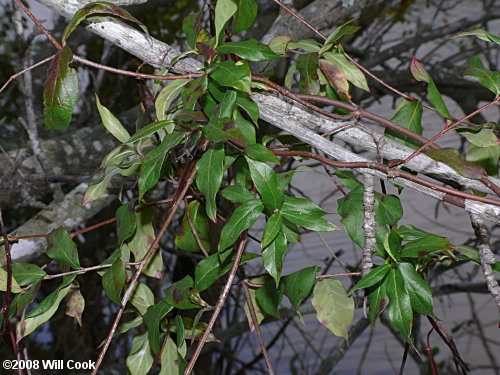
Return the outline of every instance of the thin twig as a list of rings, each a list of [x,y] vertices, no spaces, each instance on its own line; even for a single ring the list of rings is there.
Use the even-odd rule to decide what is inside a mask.
[[[433,331],[434,331],[434,328],[431,328],[428,333],[427,336],[426,349],[429,359],[429,361],[431,369],[433,375],[438,375],[438,374],[437,370],[432,351],[432,347],[430,345],[430,336]]]
[[[406,342],[404,347],[404,351],[403,355],[399,372],[399,375],[403,375],[404,373],[404,369],[406,362],[410,346],[408,342]]]
[[[195,230],[194,224],[192,220],[187,199],[184,199],[186,208],[186,213],[188,221],[191,231],[200,250],[205,256],[205,257],[209,257],[208,253],[204,247],[196,229]]]
[[[265,360],[269,375],[274,375],[274,373],[268,354],[265,343],[257,316],[255,308],[249,290],[246,280],[242,282],[243,288],[249,309],[252,321],[255,328],[262,351],[262,354]]]
[[[194,180],[195,174],[196,176],[195,160],[192,160],[189,166],[186,168],[185,173],[181,178],[168,214],[157,236],[144,256],[141,260],[137,271],[122,299],[120,308],[116,316],[112,326],[100,353],[94,369],[90,375],[96,375],[110,344],[126,306],[134,290],[140,276],[146,265],[151,257],[157,249],[161,239],[166,232],[180,204]],[[204,151],[209,143],[203,139],[199,145],[199,150]]]
[[[453,196],[485,203],[500,206],[500,201],[484,197],[475,196],[467,193],[433,183],[402,171],[393,169],[383,165],[373,162],[336,162],[310,152],[302,151],[286,151],[270,150],[275,154],[281,156],[300,156],[315,159],[337,168],[347,168],[352,169],[363,168],[377,170],[387,174],[390,178],[398,177],[406,179],[417,183],[421,185]],[[463,208],[460,204],[451,200],[447,200],[447,202]]]
[[[0,89],[0,93],[13,81],[27,72],[44,64],[52,60],[55,56],[56,55],[53,55],[49,57],[36,63],[25,69],[16,73],[9,78],[6,82]]]
[[[190,375],[208,337],[223,307],[228,296],[240,262],[245,246],[247,234],[245,230],[240,237],[236,255],[234,260],[225,285],[216,304],[212,315],[203,335],[200,340],[190,361],[183,375]]]
[[[474,111],[471,113],[465,116],[461,119],[450,125],[446,127],[427,142],[405,159],[403,163],[406,163],[413,158],[421,153],[424,149],[430,145],[439,138],[448,132],[462,123],[463,121],[468,119],[493,105],[500,103],[500,97],[499,97]]]
[[[44,277],[44,280],[48,280],[56,278],[63,277],[75,274],[82,274],[91,271],[98,270],[111,267],[114,264],[100,264],[102,265],[98,265],[89,267],[81,268],[77,270],[56,274],[48,275]],[[139,265],[142,263],[140,262],[125,262],[124,265],[127,266],[135,265]]]

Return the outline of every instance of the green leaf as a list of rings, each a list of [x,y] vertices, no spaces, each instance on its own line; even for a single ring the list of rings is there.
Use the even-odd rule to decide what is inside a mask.
[[[389,255],[395,262],[399,262],[401,258],[400,254],[401,250],[401,246],[402,238],[395,227],[392,227],[390,232],[385,233],[383,242],[384,248]]]
[[[275,238],[281,230],[283,224],[282,215],[278,212],[269,217],[265,227],[261,244],[261,247],[264,248],[270,244]]]
[[[271,315],[277,319],[280,319],[280,315],[278,309],[283,297],[284,292],[282,287],[277,288],[275,284],[274,280],[269,280],[263,284],[263,286],[256,291],[256,297],[257,303],[262,312],[265,314]]]
[[[301,226],[310,230],[317,231],[325,232],[332,231],[338,228],[332,224],[328,221],[322,218],[304,213],[299,211],[285,210],[287,211],[282,211],[283,217],[292,223]]]
[[[179,309],[191,309],[195,308],[200,307],[199,304],[193,302],[191,296],[193,292],[194,280],[188,275],[182,279],[176,282],[172,285],[165,289],[165,297],[163,301]]]
[[[482,127],[478,127],[481,129],[466,127],[459,127],[455,129],[458,133],[462,135],[472,144],[479,147],[495,147],[500,145],[500,139],[496,135],[493,129]]]
[[[175,236],[175,244],[179,249],[190,252],[197,252],[201,250],[196,240],[189,224],[189,216],[191,221],[200,241],[207,252],[210,252],[211,246],[211,233],[208,218],[205,213],[205,211],[198,200],[193,200],[188,206],[184,215],[179,233]],[[188,211],[190,213],[188,218]]]
[[[234,32],[240,32],[245,30],[249,28],[253,23],[257,15],[258,8],[257,3],[253,0],[234,0],[238,8],[235,14],[234,19],[235,19],[234,26]]]
[[[500,38],[482,29],[474,29],[474,30],[463,32],[456,35],[451,38],[453,38],[467,36],[475,36],[480,39],[489,42],[493,42],[497,44],[498,46],[500,43]]]
[[[488,89],[492,91],[496,96],[500,95],[500,71],[495,71],[493,72],[487,69],[486,68],[478,56],[473,56],[468,60],[467,64],[454,69],[459,77],[469,76],[477,80],[479,84]]]
[[[301,93],[318,95],[320,87],[317,71],[318,69],[318,55],[315,53],[311,54],[301,54],[297,59],[297,69],[300,74],[300,81],[298,82],[298,86]]]
[[[229,271],[232,265],[236,252],[232,249],[219,253],[213,254],[198,263],[195,269],[195,281],[194,288],[200,292],[204,291],[209,287],[217,280]],[[244,252],[239,264],[243,264],[257,258],[258,254],[248,253]]]
[[[177,315],[175,318],[176,331],[177,335],[177,344],[180,348],[184,343],[185,339],[184,335],[185,333],[185,327],[181,315]]]
[[[275,238],[262,252],[262,259],[264,267],[273,278],[277,286],[279,285],[282,269],[283,258],[287,250],[287,241],[285,236],[281,231]]]
[[[433,315],[433,300],[431,288],[429,286],[417,272],[414,265],[410,263],[401,262],[398,267],[404,280],[407,293],[409,294],[410,299],[413,310],[420,314],[427,315]]]
[[[120,294],[125,284],[126,279],[126,275],[125,268],[121,259],[119,257],[111,267],[106,270],[102,278],[103,288],[110,300],[117,304],[117,305],[121,306],[121,299]]]
[[[469,162],[462,158],[457,150],[453,148],[443,148],[439,149],[429,149],[423,152],[428,156],[435,160],[442,162],[446,164],[456,171],[459,175],[472,179],[480,179],[486,175],[484,168],[476,164]]]
[[[136,142],[157,132],[162,129],[166,127],[173,126],[174,122],[170,120],[162,120],[164,121],[159,121],[151,123],[138,130],[127,142],[129,144]]]
[[[76,70],[69,67],[73,57],[72,50],[66,46],[57,52],[48,70],[43,92],[44,116],[47,130],[57,129],[58,130],[67,128],[71,124],[72,114],[78,99],[78,76]]]
[[[346,77],[342,71],[334,64],[328,60],[324,59],[319,59],[319,66],[321,70],[331,84],[340,94],[346,98],[349,98],[349,84]]]
[[[237,105],[245,111],[253,122],[254,122],[256,125],[259,119],[259,109],[257,104],[249,97],[247,93],[243,93],[239,92],[236,101]]]
[[[139,315],[140,316],[137,316],[133,319],[129,321],[120,324],[117,328],[117,332],[120,333],[125,333],[129,331],[131,329],[135,328],[139,326],[143,323],[143,317]]]
[[[413,58],[410,65],[410,70],[414,78],[418,81],[422,81],[428,83],[431,79],[431,77],[422,64],[415,58]]]
[[[284,191],[278,189],[277,181],[275,172],[271,167],[264,163],[252,160],[253,159],[246,158],[248,164],[252,180],[257,190],[261,196],[268,213],[272,213],[275,209],[280,209],[284,201]]]
[[[7,283],[8,275],[7,271],[3,268],[0,268],[0,291],[4,292],[7,291]],[[11,292],[14,293],[19,293],[23,292],[13,274],[11,281],[12,279],[11,286]]]
[[[296,225],[291,223],[287,220],[283,218],[283,225],[282,229],[285,236],[286,237],[288,242],[293,243],[299,243],[299,233],[298,229]]]
[[[410,101],[405,99],[398,105],[396,113],[391,120],[392,121],[417,134],[422,136],[422,126],[421,122],[423,110],[421,102],[417,100]],[[384,135],[391,139],[392,139],[404,144],[409,147],[416,149],[420,147],[420,143],[406,136],[404,136],[394,130],[386,128]]]
[[[315,53],[319,52],[322,46],[317,42],[311,39],[307,39],[309,40],[294,40],[289,42],[287,48],[290,49],[302,49],[308,52],[312,52]]]
[[[445,238],[434,235],[430,235],[407,243],[402,247],[401,252],[401,258],[415,258],[423,256],[430,252],[447,251],[453,249],[453,245]]]
[[[238,8],[237,4],[232,0],[218,0],[215,7],[215,36],[216,44],[225,37],[224,33],[224,29],[226,24],[233,15],[237,12]]]
[[[355,65],[349,61],[347,59],[343,53],[324,52],[323,56],[337,67],[345,76],[349,82],[358,87],[366,91],[370,91],[365,77],[362,71]]]
[[[428,92],[429,98],[431,102],[439,114],[445,118],[449,120],[452,118],[448,110],[446,105],[443,100],[441,95],[438,90],[437,87],[432,79],[431,79],[428,86]]]
[[[336,28],[328,37],[325,41],[323,46],[319,52],[320,56],[324,52],[325,52],[338,40],[343,36],[352,34],[361,28],[357,26],[354,26],[349,24],[355,20],[351,19]]]
[[[135,233],[136,227],[136,215],[132,206],[132,201],[119,207],[116,212],[117,221],[118,221],[117,227],[117,231],[118,243],[121,244]]]
[[[391,268],[390,264],[383,264],[373,269],[365,276],[354,286],[353,286],[349,292],[350,295],[357,290],[371,287],[382,282]]]
[[[235,209],[231,217],[221,230],[219,246],[219,251],[223,251],[234,244],[242,232],[255,223],[259,217],[264,208],[262,201],[254,199],[244,203]]]
[[[41,325],[49,320],[56,312],[62,299],[67,295],[71,288],[71,284],[76,277],[76,275],[72,275],[65,279],[59,287],[47,297],[35,308],[26,315],[24,320],[18,321],[16,328],[16,333],[17,341],[20,341],[24,337],[28,336],[32,332]]]
[[[284,82],[285,86],[286,87],[290,90],[292,89],[294,74],[297,70],[297,65],[298,64],[295,63],[291,64],[285,76]]]
[[[232,87],[238,90],[246,92],[250,92],[251,80],[250,69],[248,63],[243,63],[239,62],[238,64],[232,61],[223,61],[222,63],[218,64],[215,70],[210,74],[211,78],[215,80],[219,85],[227,87]]]
[[[145,193],[157,184],[160,177],[163,164],[170,150],[179,144],[184,140],[184,134],[179,132],[176,132],[166,135],[161,143],[147,154],[144,159],[141,166],[138,182],[139,188],[139,198],[142,199]]]
[[[294,310],[297,312],[301,303],[310,293],[316,282],[317,266],[307,267],[285,276],[282,279],[283,286],[285,295],[287,296],[291,303]]]
[[[47,237],[48,247],[46,254],[51,258],[68,264],[71,268],[76,269],[80,268],[77,246],[76,245],[69,234],[64,228],[60,227],[60,228],[53,232]]]
[[[363,190],[362,185],[351,190],[349,194],[338,200],[338,212],[342,217],[340,221],[349,236],[359,247],[364,248],[364,229],[363,227],[364,221]]]
[[[136,226],[137,228],[133,237],[127,244],[134,255],[135,261],[141,261],[155,240],[155,232],[153,227],[153,223],[155,212],[152,207],[146,207],[135,213]],[[160,251],[156,251],[151,257],[142,271],[145,275],[159,279],[163,278],[162,273],[163,265],[162,256]]]
[[[43,279],[47,275],[45,271],[38,266],[34,264],[28,264],[24,263],[14,262],[12,265],[12,276],[17,282],[20,286],[24,286],[34,284]]]
[[[234,54],[246,60],[254,62],[274,60],[281,57],[281,56],[275,53],[266,45],[258,43],[256,39],[250,39],[245,41],[237,42],[228,42],[223,44],[218,47],[218,52],[225,54]]]
[[[285,196],[283,206],[282,204],[281,211],[292,211],[299,212],[310,215],[315,216],[322,216],[328,213],[315,204],[315,203],[308,199],[292,197],[293,196]]]
[[[194,110],[196,106],[197,100],[205,94],[207,87],[208,81],[207,76],[202,76],[185,83],[181,91],[181,94],[184,105],[184,109],[190,110]],[[172,99],[172,95],[168,100]]]
[[[286,55],[287,48],[288,44],[291,40],[291,38],[287,36],[280,35],[275,37],[268,43],[268,45],[272,51],[278,54],[282,55]]]
[[[77,25],[89,18],[94,18],[97,16],[108,16],[117,17],[138,24],[145,33],[148,34],[148,29],[144,24],[135,18],[127,11],[111,3],[102,1],[96,1],[89,4],[78,10],[73,16],[72,20],[67,26],[62,36],[62,41],[63,45],[70,34],[73,32]]]
[[[108,131],[110,133],[122,143],[126,143],[130,139],[130,135],[120,122],[106,107],[102,106],[99,99],[96,94],[96,104],[103,124]]]
[[[163,319],[174,307],[161,299],[159,302],[153,305],[148,307],[146,312],[143,316],[143,320],[147,327],[148,335],[151,349],[155,354],[159,352],[160,346],[160,324]]]
[[[82,327],[82,315],[85,308],[85,302],[84,298],[81,293],[79,285],[76,281],[71,285],[73,286],[66,297],[66,315],[75,318],[80,327]]]
[[[317,282],[313,292],[312,303],[316,311],[318,321],[336,335],[348,339],[348,329],[354,317],[355,306],[353,297],[348,297],[343,285],[339,280],[331,279],[324,279]]]
[[[149,343],[147,332],[133,338],[132,343],[132,347],[130,353],[126,359],[126,364],[128,369],[132,375],[143,375],[147,374],[153,364],[154,359]]]
[[[249,191],[243,187],[238,185],[230,185],[221,191],[221,195],[226,199],[233,202],[238,203],[244,203],[251,200],[255,200],[255,196]]]
[[[451,120],[451,116],[434,82],[429,74],[425,69],[422,64],[413,57],[410,67],[412,74],[417,81],[422,81],[428,83],[428,95],[431,102],[434,106],[439,114],[448,119]]]
[[[259,307],[256,298],[256,288],[250,287],[249,285],[248,289],[249,295],[254,308],[257,322],[258,325],[264,320],[265,316]],[[255,327],[248,302],[248,299],[246,299],[244,305],[244,311],[250,327],[250,332],[253,332],[255,329]],[[267,279],[264,277],[255,277],[250,279],[251,284],[263,285],[260,283]]]
[[[149,307],[154,304],[154,296],[151,290],[146,284],[139,282],[134,289],[131,295],[130,302],[139,312],[141,315],[145,315]]]
[[[402,237],[403,241],[412,241],[420,239],[427,236],[431,234],[412,225],[407,225],[409,226],[399,226],[398,231]]]
[[[166,111],[169,110],[172,104],[179,96],[184,86],[192,80],[188,79],[178,79],[171,82],[161,90],[155,102],[156,116],[158,121],[162,121],[167,119],[166,115]]]
[[[174,341],[169,337],[167,337],[164,346],[161,356],[160,362],[161,368],[159,375],[177,375],[181,374],[181,368],[180,366],[182,358],[179,353],[176,345]]]
[[[490,176],[498,176],[498,161],[500,157],[500,145],[491,147],[481,147],[471,144],[468,149],[466,156],[466,160],[480,165],[485,168],[486,173]]]
[[[392,269],[387,276],[386,291],[390,301],[387,309],[388,317],[391,322],[400,332],[405,340],[409,342],[410,339],[411,327],[413,320],[413,312],[410,299],[405,287],[404,279],[399,269]]]
[[[269,162],[273,163],[280,164],[280,160],[273,152],[263,145],[259,143],[254,144],[250,144],[244,150],[244,154],[250,158],[257,161],[264,162]]]
[[[207,215],[211,220],[215,221],[217,212],[216,201],[216,196],[221,184],[224,171],[223,165],[225,152],[223,145],[219,144],[214,146],[203,154],[202,158],[197,162],[196,167],[197,172],[196,183],[197,187],[205,197],[206,205],[206,211]]]
[[[345,170],[343,171],[338,171],[333,173],[340,181],[345,187],[352,190],[356,188],[357,187],[363,186],[363,184],[357,180],[353,172],[351,171]]]
[[[368,294],[370,302],[370,306],[369,317],[372,325],[373,325],[376,317],[384,311],[387,306],[389,302],[389,298],[386,291],[386,285],[388,281],[388,278],[384,278],[382,282],[376,287],[370,288]]]

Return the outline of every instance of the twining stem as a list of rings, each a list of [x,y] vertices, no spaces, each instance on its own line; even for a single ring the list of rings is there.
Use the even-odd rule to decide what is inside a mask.
[[[119,309],[112,326],[100,353],[94,369],[90,375],[96,375],[110,344],[126,306],[134,290],[139,278],[152,255],[154,254],[158,247],[161,239],[167,230],[178,208],[194,180],[196,173],[196,160],[192,160],[187,167],[182,177],[180,178],[179,185],[174,195],[173,201],[166,219],[165,220],[154,241],[142,259],[141,259],[139,267],[133,278],[122,299],[120,309]],[[199,144],[199,149],[203,152],[205,151],[208,144],[208,140],[202,140]]]
[[[244,293],[246,298],[250,313],[253,325],[254,325],[262,351],[262,355],[263,355],[267,366],[269,375],[274,375],[274,373],[268,354],[265,343],[257,316],[255,308],[249,290],[248,284],[244,281],[242,282]]]
[[[434,142],[439,138],[451,130],[459,125],[464,121],[472,117],[493,105],[500,103],[500,96],[491,102],[483,106],[459,120],[449,126],[446,127],[423,145],[404,160],[404,163],[406,163],[413,158],[418,155],[426,148]]]
[[[429,188],[435,190],[457,197],[477,201],[484,203],[500,206],[500,201],[490,198],[477,196],[436,184],[399,170],[392,169],[386,166],[373,162],[336,162],[310,152],[302,151],[287,151],[271,150],[275,155],[282,156],[299,156],[314,159],[337,168],[363,168],[377,170],[386,174],[392,178],[398,177],[403,178]],[[450,203],[462,207],[459,202],[455,202],[452,200],[446,200]]]
[[[228,296],[234,279],[241,260],[242,255],[246,244],[247,231],[244,231],[241,235],[238,245],[237,252],[230,271],[227,280],[216,304],[212,315],[203,335],[200,340],[192,357],[183,375],[190,375],[197,360],[209,335],[212,330]]]

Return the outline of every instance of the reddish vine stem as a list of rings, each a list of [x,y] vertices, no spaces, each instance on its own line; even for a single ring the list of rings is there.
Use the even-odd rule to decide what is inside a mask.
[[[317,29],[309,23],[303,18],[291,9],[277,0],[271,0],[274,2],[278,5],[283,9],[294,17],[298,19],[298,20],[309,28],[322,38],[326,40],[328,38]]]
[[[273,82],[266,78],[258,76],[252,76],[252,79],[256,81],[265,83],[270,88],[291,99],[314,111],[332,119],[337,120],[349,120],[353,118],[358,117],[359,113],[356,111],[349,115],[341,115],[335,114],[325,111],[320,108],[313,105],[302,99],[297,95],[285,89],[279,85]]]
[[[438,375],[437,369],[436,366],[432,352],[432,349],[430,345],[430,336],[434,329],[435,328],[431,328],[428,333],[427,336],[426,349],[429,359],[429,361],[431,369],[433,375]]]
[[[399,170],[392,169],[386,166],[373,162],[336,162],[312,153],[303,151],[286,151],[270,150],[275,154],[281,156],[300,156],[314,159],[337,168],[366,168],[380,171],[386,174],[392,178],[397,177],[403,178],[417,183],[421,185],[453,196],[489,204],[500,206],[500,201],[484,197],[476,196],[443,186],[428,181]],[[448,202],[463,208],[463,206],[456,202],[450,201]]]
[[[240,262],[245,246],[247,234],[245,230],[240,237],[236,254],[227,280],[216,304],[212,315],[206,328],[186,369],[183,375],[190,375],[208,337],[213,328],[216,321],[228,296]]]
[[[396,131],[401,134],[406,136],[424,145],[427,144],[429,148],[436,149],[442,148],[434,143],[418,134],[378,115],[347,103],[337,100],[317,95],[303,94],[294,94],[298,97],[308,101],[318,102],[344,109],[351,111],[358,110],[361,117],[365,118],[385,127]],[[479,181],[494,192],[498,196],[500,196],[500,187],[489,180],[488,176],[483,176]],[[456,120],[456,124],[464,122],[464,118],[460,120]],[[451,126],[456,126],[455,124]],[[405,162],[409,160],[408,158]]]
[[[446,127],[413,153],[404,160],[404,163],[406,163],[413,158],[418,155],[427,147],[443,135],[462,123],[464,121],[472,117],[477,114],[493,105],[500,103],[500,97],[487,104],[483,106],[459,120],[449,126]]]
[[[179,206],[193,182],[196,174],[196,161],[192,160],[180,179],[179,185],[174,195],[173,201],[166,219],[165,220],[154,241],[142,259],[141,259],[139,267],[133,278],[122,299],[120,308],[114,320],[112,327],[109,332],[104,345],[100,353],[94,369],[90,375],[96,375],[110,344],[126,306],[134,290],[140,276],[149,260],[156,250],[158,249],[160,240],[166,232]],[[201,151],[205,151],[208,144],[208,140],[201,140],[198,146]]]
[[[3,220],[3,216],[0,208],[0,226],[1,234],[4,239],[4,246],[6,258],[7,274],[6,291],[3,297],[3,305],[1,310],[2,314],[2,320],[0,328],[0,343],[3,342],[3,338],[5,333],[6,326],[9,319],[9,313],[11,300],[12,286],[12,266],[11,249],[7,231]]]
[[[63,47],[61,45],[51,34],[38,20],[29,10],[20,0],[14,0],[18,5],[25,13],[36,25],[47,37],[58,50],[59,50]]]
[[[406,136],[420,143],[424,144],[429,141],[424,137],[415,133],[410,130],[399,125],[378,115],[347,103],[326,97],[316,95],[304,94],[294,94],[298,97],[305,100],[317,102],[333,106],[351,111],[357,110],[359,112],[359,116],[365,118],[385,127],[396,131],[401,134]],[[441,148],[433,143],[431,147],[435,149]]]
[[[12,75],[0,89],[0,93],[13,81],[24,74],[25,73],[46,63],[47,62],[51,61],[55,56],[56,55],[53,55],[49,57],[36,63],[29,67],[19,72]]]
[[[261,347],[262,353],[268,369],[268,373],[271,375],[274,375],[274,373],[268,354],[265,343],[260,326],[258,320],[254,304],[253,303],[246,280],[242,282],[244,292],[247,302],[252,320],[254,326],[258,337],[259,343]]]

